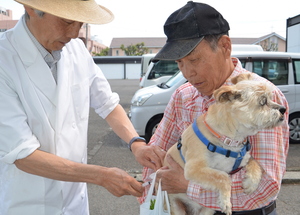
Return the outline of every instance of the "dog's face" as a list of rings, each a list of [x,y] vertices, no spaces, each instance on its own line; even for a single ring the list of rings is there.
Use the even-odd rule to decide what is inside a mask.
[[[217,119],[225,120],[229,130],[225,132],[235,132],[248,135],[255,135],[259,130],[272,128],[278,126],[284,119],[284,115],[286,108],[272,101],[272,92],[273,88],[271,84],[256,81],[252,80],[252,76],[250,73],[240,75],[234,78],[232,81],[235,85],[231,86],[223,86],[214,92],[214,96],[216,100],[216,104],[212,110],[213,114],[219,115]]]

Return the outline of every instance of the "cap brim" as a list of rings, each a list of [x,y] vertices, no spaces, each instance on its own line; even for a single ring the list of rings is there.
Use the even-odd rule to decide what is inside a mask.
[[[203,35],[203,37],[191,39],[184,40],[180,40],[167,42],[164,46],[156,55],[151,61],[154,62],[161,60],[178,60],[185,57],[186,56],[193,50],[195,49],[197,45],[201,42],[204,37]]]

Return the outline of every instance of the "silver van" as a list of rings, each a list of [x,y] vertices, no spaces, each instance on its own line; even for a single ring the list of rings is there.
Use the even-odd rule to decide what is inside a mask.
[[[141,82],[142,78],[146,73],[151,62],[151,59],[157,54],[144,54],[143,56],[142,54],[141,63],[141,69],[140,80]]]
[[[290,112],[289,111],[290,143],[300,143],[300,63],[300,53],[272,52],[255,51],[251,52],[243,52],[233,51],[232,56],[239,58],[244,68],[248,70],[256,73],[264,77],[274,83],[285,95],[289,104]],[[144,136],[149,140],[163,116],[165,108],[173,92],[182,84],[186,82],[186,79],[182,76],[181,72],[179,72],[166,82],[159,85],[150,86],[138,90],[132,98],[129,116],[133,124],[139,135]]]
[[[174,61],[159,61],[157,62],[151,62],[148,67],[148,69],[146,73],[142,78],[140,82],[140,86],[141,88],[153,85],[161,84],[159,83],[165,82],[177,72],[179,71],[179,69],[176,62]]]

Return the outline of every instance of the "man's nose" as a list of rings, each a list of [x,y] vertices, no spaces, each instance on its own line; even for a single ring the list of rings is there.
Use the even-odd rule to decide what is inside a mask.
[[[193,77],[197,74],[195,70],[194,69],[186,68],[183,74],[184,74],[184,76],[188,79]]]

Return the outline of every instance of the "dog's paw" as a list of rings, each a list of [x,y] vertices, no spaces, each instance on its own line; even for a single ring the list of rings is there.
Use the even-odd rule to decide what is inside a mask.
[[[254,192],[257,188],[259,184],[259,180],[255,180],[249,177],[245,177],[243,181],[242,182],[243,189],[245,194],[250,194]]]
[[[219,201],[219,206],[220,204],[221,211],[227,215],[231,215],[232,213],[232,205],[230,201]]]

